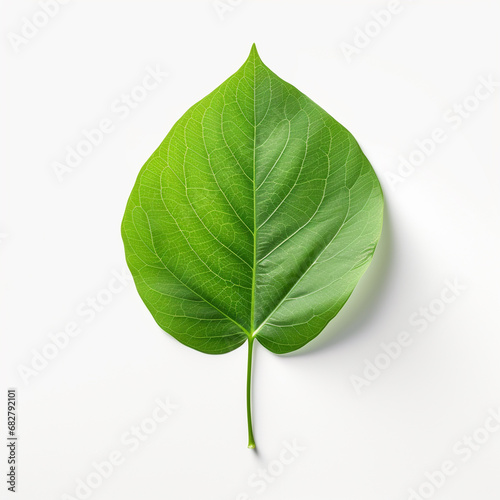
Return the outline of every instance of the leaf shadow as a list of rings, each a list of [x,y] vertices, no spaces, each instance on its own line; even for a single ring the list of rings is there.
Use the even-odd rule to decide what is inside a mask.
[[[372,318],[378,309],[378,305],[383,297],[383,293],[389,282],[389,274],[393,253],[394,241],[391,220],[386,202],[384,208],[384,222],[380,240],[374,255],[373,261],[355,289],[353,293],[336,317],[332,319],[322,332],[318,336],[303,347],[293,352],[281,355],[285,357],[303,356],[325,349],[334,348],[337,344],[346,340],[352,336],[368,331],[368,326],[371,322]]]

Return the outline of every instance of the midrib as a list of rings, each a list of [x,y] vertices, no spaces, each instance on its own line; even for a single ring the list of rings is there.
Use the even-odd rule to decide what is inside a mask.
[[[253,140],[253,217],[254,226],[253,231],[253,259],[252,276],[251,299],[249,338],[253,338],[255,329],[254,320],[255,322],[255,300],[256,278],[257,256],[257,223],[256,200],[256,134],[257,130],[256,109],[256,58],[254,53],[253,61],[254,67],[253,81],[254,79],[253,92],[254,101],[253,102],[254,113],[253,122],[254,129]]]

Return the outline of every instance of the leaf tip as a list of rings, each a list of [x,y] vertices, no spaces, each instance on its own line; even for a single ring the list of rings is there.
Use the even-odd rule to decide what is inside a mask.
[[[254,44],[253,42],[249,56],[249,59],[255,59],[260,60],[260,57],[257,50],[255,42]]]

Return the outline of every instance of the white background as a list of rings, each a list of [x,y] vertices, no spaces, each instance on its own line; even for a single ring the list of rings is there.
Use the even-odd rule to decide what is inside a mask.
[[[388,1],[237,1],[219,16],[225,1],[71,1],[16,50],[15,37],[41,8],[34,1],[3,0],[0,14],[2,74],[0,98],[2,163],[0,241],[2,342],[0,435],[6,436],[5,405],[7,387],[18,388],[18,500],[76,499],[75,486],[116,449],[125,459],[90,495],[90,499],[224,499],[323,500],[404,500],[421,487],[422,495],[442,500],[499,499],[500,432],[481,431],[489,413],[500,407],[499,267],[499,87],[494,88],[458,126],[450,118],[454,106],[466,100],[474,108],[473,95],[482,77],[500,81],[500,3],[492,0],[406,1],[377,35],[373,12],[388,8]],[[254,420],[258,454],[246,449],[245,382],[246,347],[221,356],[203,355],[180,344],[159,329],[130,283],[91,319],[78,309],[89,297],[106,297],[109,279],[125,267],[120,225],[125,204],[139,169],[184,111],[233,73],[245,60],[254,41],[266,65],[320,104],[356,136],[382,181],[386,200],[385,228],[372,265],[344,309],[316,340],[292,355],[274,356],[257,344],[254,368]],[[89,155],[59,182],[52,167],[105,117],[111,119],[115,127]],[[154,414],[155,398],[168,398],[179,407],[134,452],[121,441],[123,434]],[[398,173],[399,155],[408,158],[418,140],[429,138],[436,127],[443,128],[447,139],[394,188],[387,173]],[[51,342],[49,335],[62,331],[72,321],[82,332],[34,375],[22,378],[18,372]],[[384,362],[382,344],[394,341],[405,330],[413,341],[377,376],[356,392],[352,377],[361,377],[368,361]],[[124,119],[112,103],[141,83],[149,66],[169,73]],[[438,470],[446,459],[457,467],[440,488],[425,486],[425,473]],[[351,44],[368,23],[373,37],[348,61],[341,43]],[[304,448],[284,467],[277,463],[285,440]],[[439,301],[448,279],[463,288],[449,305]],[[460,442],[466,435],[487,441],[468,455]],[[272,481],[251,482],[259,468],[270,470]],[[430,304],[438,314],[423,322],[420,315]],[[2,442],[0,460],[3,479],[6,471],[6,448]],[[2,478],[0,498],[12,498]]]

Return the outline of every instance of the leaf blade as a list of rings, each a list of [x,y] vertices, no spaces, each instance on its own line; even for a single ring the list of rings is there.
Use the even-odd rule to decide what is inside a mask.
[[[311,341],[340,310],[369,264],[379,238],[382,222],[383,195],[377,177],[353,136],[313,101],[269,70],[252,46],[250,56],[242,67],[209,95],[194,105],[175,125],[141,171],[127,206],[122,228],[128,262],[141,296],[160,326],[186,345],[213,354],[228,352],[252,337],[274,353],[290,352]],[[170,300],[161,295],[173,290]]]

